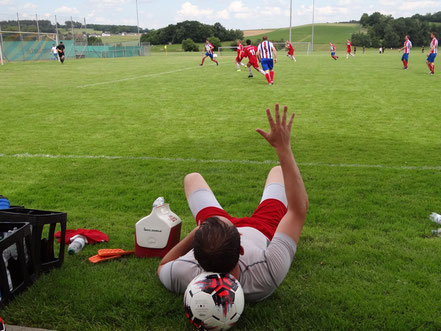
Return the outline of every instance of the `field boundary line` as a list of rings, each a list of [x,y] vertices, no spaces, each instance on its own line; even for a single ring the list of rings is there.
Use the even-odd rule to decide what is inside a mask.
[[[90,87],[101,85],[116,83],[127,81],[144,78],[154,77],[168,74],[180,72],[192,69],[198,68],[201,66],[197,65],[199,66],[195,66],[178,69],[170,71],[163,72],[139,76],[131,77],[120,79],[95,83],[82,85],[77,86],[77,88],[81,88]]]
[[[251,160],[211,159],[183,158],[156,157],[154,156],[122,156],[100,155],[63,155],[59,154],[55,155],[49,154],[32,154],[28,153],[16,154],[0,154],[0,158],[36,158],[59,159],[94,159],[117,160],[130,160],[153,161],[184,162],[213,163],[245,164],[271,164],[276,165],[280,162],[273,160],[261,160],[263,161]],[[325,167],[342,168],[366,168],[377,169],[400,170],[411,170],[434,171],[441,171],[441,166],[393,166],[369,164],[347,164],[343,163],[337,164],[310,162],[298,162],[299,166]]]

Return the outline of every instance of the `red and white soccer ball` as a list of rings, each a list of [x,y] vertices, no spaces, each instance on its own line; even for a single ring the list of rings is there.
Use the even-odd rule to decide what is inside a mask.
[[[191,324],[200,329],[211,330],[226,330],[232,327],[239,319],[243,311],[245,302],[243,290],[239,282],[231,274],[222,274],[205,272],[193,279],[188,286],[184,295],[184,302],[186,315],[189,319]]]

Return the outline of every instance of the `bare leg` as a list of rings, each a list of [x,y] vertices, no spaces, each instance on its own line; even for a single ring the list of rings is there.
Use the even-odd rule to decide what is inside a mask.
[[[280,166],[276,166],[271,169],[269,173],[265,184],[265,188],[260,203],[267,199],[272,199],[270,198],[276,199],[282,202],[287,207],[287,199],[285,190],[284,185],[284,180],[282,170]]]
[[[186,175],[184,179],[184,188],[187,199],[191,194],[192,193],[198,190],[203,189],[207,189],[211,191],[211,190],[208,184],[202,176],[201,174],[197,173],[191,173],[187,175]]]
[[[281,167],[279,166],[274,166],[270,171],[267,177],[266,184],[265,182],[265,187],[272,183],[278,183],[284,185],[284,181]]]

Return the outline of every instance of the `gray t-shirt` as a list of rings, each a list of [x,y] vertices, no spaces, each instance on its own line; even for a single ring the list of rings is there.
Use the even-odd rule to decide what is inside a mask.
[[[271,242],[259,231],[250,227],[239,227],[238,229],[241,236],[241,245],[244,250],[244,254],[240,256],[239,260],[240,272],[240,277],[239,281],[243,289],[246,301],[260,301],[270,296],[282,282],[288,272],[296,251],[296,245],[292,238],[285,234],[281,233],[276,233]],[[179,293],[184,293],[189,283],[198,275],[204,271],[200,266],[194,256],[192,249],[186,254],[179,258],[164,265],[160,272],[160,280],[165,287],[174,292]]]

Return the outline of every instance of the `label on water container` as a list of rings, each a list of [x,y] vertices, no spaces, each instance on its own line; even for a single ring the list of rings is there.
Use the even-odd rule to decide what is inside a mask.
[[[165,248],[170,237],[171,229],[181,223],[181,221],[179,217],[171,211],[168,204],[165,204],[160,206],[153,208],[151,214],[138,221],[135,226],[136,234],[136,244],[142,247],[160,249]]]

